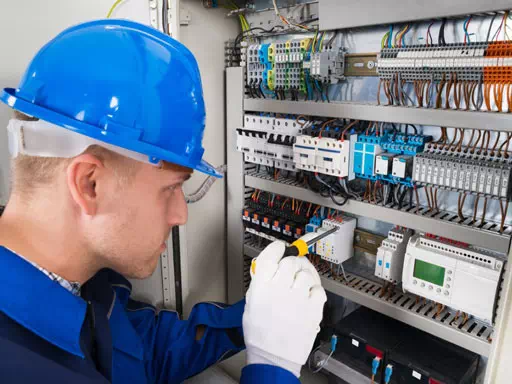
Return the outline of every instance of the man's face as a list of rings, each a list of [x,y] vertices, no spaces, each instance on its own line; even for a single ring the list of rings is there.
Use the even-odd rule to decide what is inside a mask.
[[[99,203],[98,216],[95,221],[97,225],[89,231],[89,243],[96,255],[106,265],[127,277],[136,278],[145,278],[151,275],[156,268],[160,254],[164,251],[168,237],[173,226],[186,224],[188,213],[187,207],[182,187],[183,183],[190,177],[191,171],[185,168],[174,166],[165,166],[162,170],[148,164],[138,164],[136,173],[130,181],[121,186],[111,183],[104,184],[108,191],[103,191],[104,201]]]

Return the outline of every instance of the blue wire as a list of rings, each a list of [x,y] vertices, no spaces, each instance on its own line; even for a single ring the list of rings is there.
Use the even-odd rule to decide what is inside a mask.
[[[263,82],[260,83],[260,88],[262,92],[266,95],[272,96],[273,100],[275,97],[274,93],[270,91],[268,92],[267,93],[263,86]]]
[[[320,93],[322,98],[322,101],[325,101],[326,100],[324,96],[323,92],[318,82],[318,80],[315,80],[315,84],[317,88],[317,89]]]
[[[390,29],[388,39],[388,48],[392,48],[392,41],[393,29],[393,25],[390,25]]]
[[[471,41],[470,40],[470,36],[468,32],[467,25],[471,17],[471,16],[464,22],[463,27],[463,28],[465,32],[466,37],[468,41],[468,45]]]

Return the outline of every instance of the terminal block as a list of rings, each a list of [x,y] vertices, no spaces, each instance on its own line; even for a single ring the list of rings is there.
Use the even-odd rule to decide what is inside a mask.
[[[457,43],[442,46],[434,45],[430,46],[422,45],[417,45],[395,48],[383,48],[378,56],[378,73],[381,79],[391,80],[398,73],[401,79],[406,81],[427,80],[441,81],[450,79],[455,76],[458,81],[477,81],[483,77],[484,70],[505,65],[499,58],[488,55],[490,46],[494,43],[481,43],[461,44]]]
[[[510,181],[512,169],[512,164],[510,160],[506,159],[491,159],[483,157],[482,158],[471,156],[457,156],[452,154],[429,152],[417,155],[414,159],[413,174],[413,180],[417,185],[434,186],[450,190],[467,192],[497,199],[503,199],[510,200],[512,185]]]
[[[335,84],[344,79],[345,57],[345,50],[341,47],[336,47],[334,48],[328,48],[311,55],[309,66],[310,66],[310,73],[313,79],[326,83]]]

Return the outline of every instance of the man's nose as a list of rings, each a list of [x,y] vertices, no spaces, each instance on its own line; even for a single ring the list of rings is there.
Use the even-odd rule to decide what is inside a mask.
[[[176,197],[173,200],[169,209],[168,223],[172,227],[186,224],[188,217],[188,208],[186,202],[185,196],[182,190],[180,190],[179,193],[176,193]]]

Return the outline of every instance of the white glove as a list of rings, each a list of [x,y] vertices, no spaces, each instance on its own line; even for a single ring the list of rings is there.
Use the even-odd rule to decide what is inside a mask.
[[[305,363],[312,348],[316,336],[320,329],[319,325],[323,314],[323,306],[327,299],[318,274],[313,265],[304,257],[287,257],[281,260],[285,250],[285,244],[279,240],[269,245],[253,262],[251,266],[251,284],[246,296],[246,303],[243,318],[243,326],[245,342],[247,348],[248,364],[267,364],[279,366],[293,373],[296,377],[300,376],[301,366]]]

